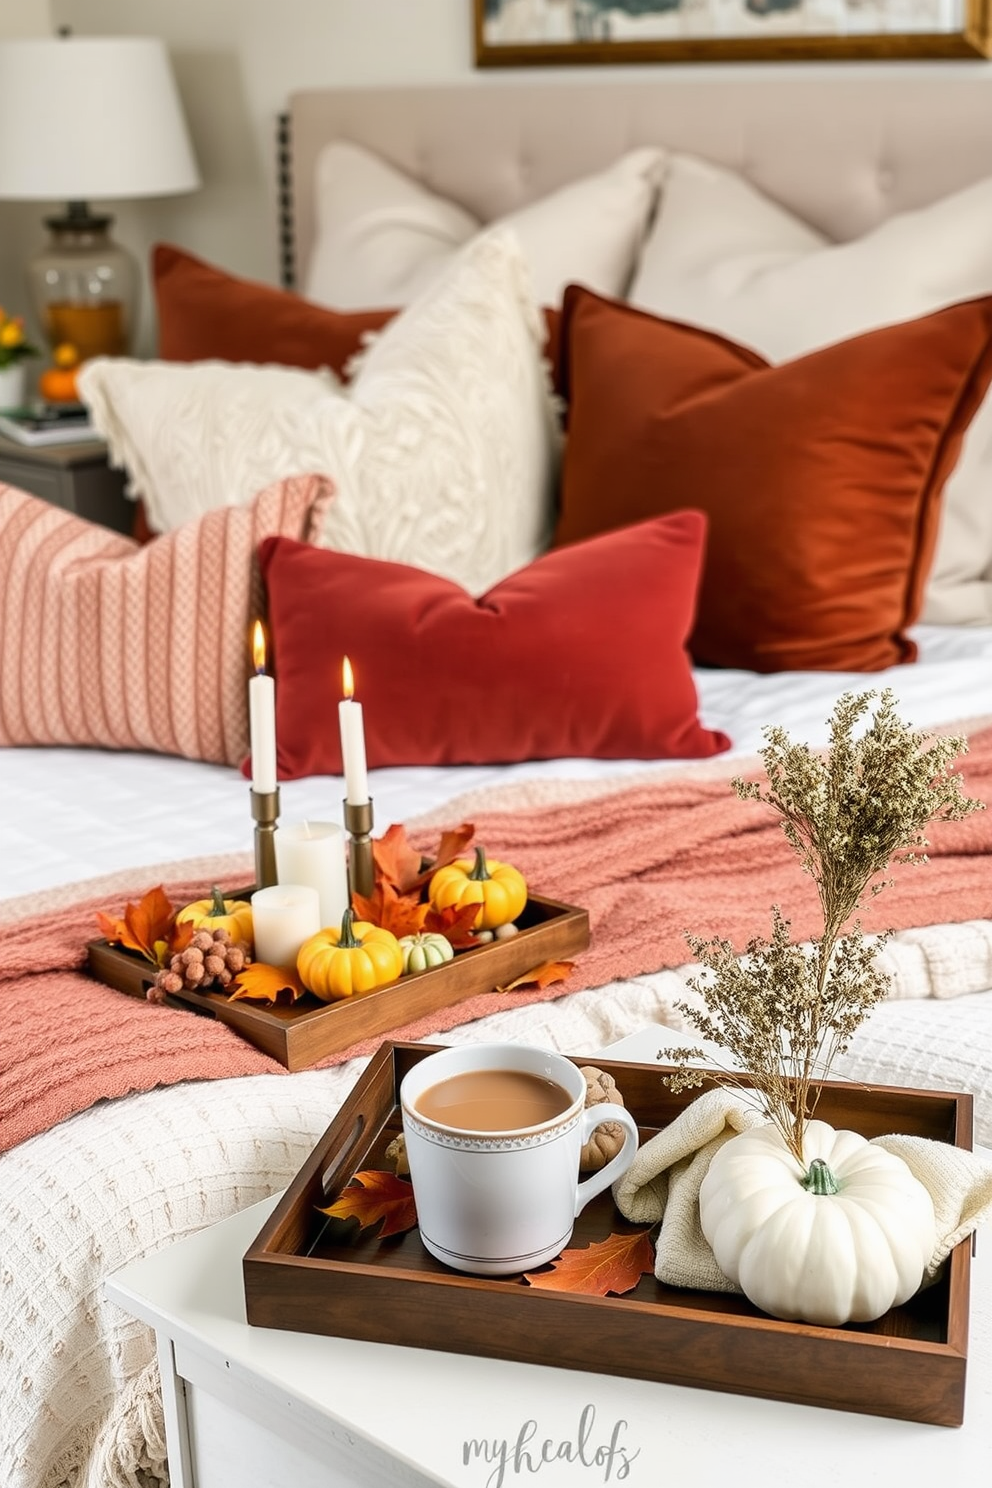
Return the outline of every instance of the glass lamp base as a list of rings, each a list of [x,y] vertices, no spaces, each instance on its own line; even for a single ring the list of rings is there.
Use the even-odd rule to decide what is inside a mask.
[[[41,327],[51,346],[71,344],[81,362],[98,355],[121,356],[129,354],[137,304],[138,274],[134,257],[110,237],[111,217],[92,215],[85,203],[70,203],[65,216],[46,220],[51,240],[28,267],[28,283]]]

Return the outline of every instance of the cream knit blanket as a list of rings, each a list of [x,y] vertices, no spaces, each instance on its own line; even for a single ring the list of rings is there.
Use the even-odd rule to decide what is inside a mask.
[[[715,1088],[694,1099],[671,1125],[640,1147],[632,1166],[613,1188],[615,1202],[623,1215],[635,1223],[661,1225],[656,1245],[656,1279],[674,1287],[738,1293],[740,1289],[721,1272],[700,1226],[698,1201],[701,1184],[715,1154],[736,1135],[766,1121],[752,1103],[728,1090]],[[931,1282],[954,1247],[992,1214],[992,1154],[971,1152],[926,1138],[894,1134],[875,1137],[872,1143],[901,1158],[930,1194],[934,1204],[937,1242],[925,1272],[925,1281]]]

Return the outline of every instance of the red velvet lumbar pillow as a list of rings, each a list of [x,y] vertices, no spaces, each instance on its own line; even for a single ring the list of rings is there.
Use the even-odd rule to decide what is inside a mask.
[[[412,567],[356,557],[276,537],[259,548],[275,658],[279,774],[283,779],[342,772],[337,713],[342,657],[348,654],[356,673],[356,694],[363,703],[368,761],[371,767],[419,764],[493,763],[559,757],[637,758],[706,757],[728,748],[726,735],[703,727],[697,718],[697,695],[686,651],[704,542],[705,522],[699,513],[686,511],[543,555],[475,600],[457,584]]]
[[[937,534],[941,490],[957,459],[964,433],[992,377],[992,297],[964,302],[925,317],[877,330],[777,366],[721,337],[571,287],[566,291],[562,328],[561,386],[569,407],[556,544],[564,544],[656,514],[693,506],[709,516],[706,559],[690,650],[699,663],[757,670],[877,670],[915,658],[916,650],[904,631],[917,617]]]

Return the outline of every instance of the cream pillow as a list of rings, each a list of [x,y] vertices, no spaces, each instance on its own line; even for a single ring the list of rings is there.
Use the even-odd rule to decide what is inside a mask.
[[[317,231],[315,245],[303,291],[312,300],[341,310],[394,307],[408,304],[450,260],[453,254],[483,228],[481,223],[461,207],[433,193],[378,156],[358,145],[336,140],[321,151],[316,168]],[[500,220],[498,225],[511,227],[518,235],[533,278],[538,303],[557,306],[567,283],[577,282],[606,295],[620,296],[626,291],[656,199],[666,154],[660,149],[644,147],[628,153],[607,170],[576,181]]]
[[[79,388],[114,462],[129,471],[131,490],[144,499],[152,528],[165,532],[216,506],[245,503],[272,481],[291,474],[316,473],[330,475],[337,492],[321,531],[320,544],[350,553],[411,564],[449,578],[477,596],[538,555],[550,540],[558,449],[555,414],[542,352],[544,329],[516,238],[509,230],[477,237],[418,300],[394,319],[361,357],[346,392],[330,374],[217,362],[181,364],[97,358],[84,369]]]
[[[924,315],[956,301],[992,292],[992,177],[924,208],[896,215],[859,239],[836,245],[757,190],[739,174],[691,157],[676,155],[669,160],[663,197],[630,291],[631,302],[656,313],[706,327],[753,347],[772,361],[785,360],[877,327]],[[957,467],[945,487],[941,528],[921,618],[936,623],[987,623],[992,621],[992,395],[971,422]]]

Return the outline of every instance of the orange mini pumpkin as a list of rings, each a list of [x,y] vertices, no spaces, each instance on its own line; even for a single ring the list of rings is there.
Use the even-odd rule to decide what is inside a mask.
[[[77,375],[80,369],[77,365],[71,368],[51,367],[44,370],[39,378],[38,387],[40,395],[45,401],[53,403],[78,401]]]

